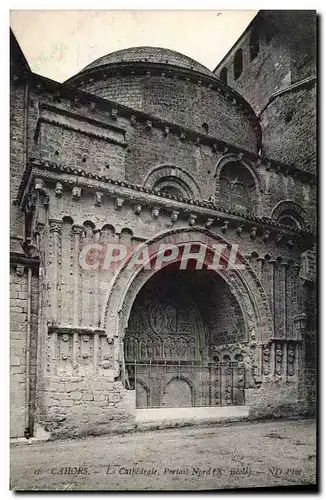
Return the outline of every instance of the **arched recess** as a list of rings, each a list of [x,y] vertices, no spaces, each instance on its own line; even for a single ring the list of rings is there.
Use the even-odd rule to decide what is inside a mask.
[[[150,170],[150,171],[146,176],[143,183],[144,187],[152,188],[163,194],[164,193],[191,199],[200,199],[201,197],[199,186],[192,176],[185,170],[174,165],[159,165]]]
[[[306,215],[305,211],[301,205],[291,200],[283,200],[276,204],[271,213],[272,220],[291,227],[295,227],[299,229],[303,229],[305,225]]]
[[[246,160],[240,159],[238,155],[231,153],[222,156],[217,164],[215,172],[215,204],[223,208],[236,212],[244,213],[246,215],[253,215],[257,216],[261,215],[261,195],[264,191],[263,181],[260,176]]]
[[[182,246],[189,243],[205,245],[207,249],[213,252],[213,244],[226,244],[229,250],[231,246],[229,242],[206,229],[185,227],[165,232],[158,235],[144,244],[148,249],[149,259],[140,266],[129,266],[130,260],[126,261],[112,282],[107,295],[106,303],[102,317],[102,326],[106,332],[108,339],[114,347],[114,377],[119,378],[121,369],[124,365],[124,351],[123,342],[133,304],[139,292],[145,284],[157,271],[154,267],[147,266],[158,254],[160,245],[165,244]],[[273,338],[273,323],[267,297],[256,275],[244,257],[239,255],[240,262],[244,265],[244,269],[222,269],[215,271],[224,279],[240,306],[244,320],[247,342],[252,360],[252,366],[257,374],[260,373],[260,346]],[[221,262],[225,261],[222,253]]]
[[[189,407],[193,406],[195,398],[195,392],[194,387],[192,383],[188,378],[184,376],[178,377],[172,377],[167,383],[164,389],[162,397],[162,406],[167,408],[174,407]]]

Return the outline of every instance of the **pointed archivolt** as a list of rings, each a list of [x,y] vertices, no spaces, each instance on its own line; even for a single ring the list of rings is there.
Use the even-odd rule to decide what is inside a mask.
[[[224,279],[240,306],[244,320],[247,341],[258,346],[273,338],[273,323],[271,313],[266,295],[261,284],[245,258],[241,257],[242,262],[246,265],[244,269],[221,270],[215,271]],[[112,282],[107,296],[106,303],[102,318],[102,325],[105,329],[108,337],[115,343],[115,371],[117,378],[119,375],[119,360],[123,354],[123,342],[133,304],[138,294],[144,285],[158,270],[153,269],[144,271],[142,267],[128,266],[129,262],[127,261]],[[187,227],[161,233],[147,243],[151,260],[161,243],[177,245],[183,245],[190,242],[195,244],[199,243],[204,244],[207,248],[212,249],[214,244],[219,243],[230,245],[230,243],[210,231],[199,228],[191,228]]]

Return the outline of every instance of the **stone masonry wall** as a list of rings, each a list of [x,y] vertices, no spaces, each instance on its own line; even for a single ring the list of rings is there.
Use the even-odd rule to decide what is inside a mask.
[[[151,73],[148,76],[133,74],[132,79],[128,73],[112,77],[108,75],[104,81],[100,75],[94,78],[92,84],[86,83],[81,88],[92,94],[132,107],[151,115],[202,133],[204,124],[208,125],[208,134],[217,138],[253,152],[257,152],[259,138],[247,113],[244,112],[234,98],[226,93],[209,88],[203,84],[199,84],[182,78]]]
[[[219,75],[223,67],[227,68],[228,79],[227,83],[238,92],[250,103],[257,114],[262,110],[269,100],[270,96],[275,92],[291,84],[290,60],[289,49],[282,36],[273,29],[271,29],[272,38],[268,37],[266,26],[259,22],[256,29],[259,36],[259,52],[255,58],[250,61],[249,43],[250,41],[251,30],[246,33],[236,45],[224,61],[218,67],[216,74]],[[243,70],[241,75],[235,80],[234,76],[233,63],[235,52],[240,48],[242,49],[243,59]]]
[[[24,233],[24,217],[19,207],[13,205],[24,169],[24,136],[25,132],[24,125],[25,101],[26,82],[21,81],[13,82],[12,80],[10,90],[10,175],[10,196],[11,200],[10,213],[10,232],[12,236],[18,236],[22,238]]]
[[[154,127],[149,129],[144,124],[138,123],[133,126],[123,116],[114,121],[111,116],[111,108],[106,109],[96,105],[71,102],[62,96],[59,103],[54,101],[54,94],[44,89],[33,89],[30,96],[28,130],[28,157],[33,156],[55,162],[60,165],[80,168],[85,171],[105,175],[138,184],[143,184],[146,177],[151,170],[160,165],[175,165],[187,171],[199,186],[202,199],[214,198],[216,181],[214,177],[217,163],[223,155],[218,152],[213,152],[209,146],[203,145],[199,146],[189,139],[182,140],[175,132],[164,136],[161,130]],[[251,166],[262,178],[265,189],[261,197],[261,215],[270,216],[271,211],[279,201],[290,199],[300,204],[307,212],[309,219],[314,209],[314,197],[313,188],[308,184],[276,172],[267,170],[263,164],[259,168]],[[278,108],[276,99],[266,110],[262,117],[267,134],[264,145],[266,155],[277,156],[281,155],[280,160],[293,162],[292,152],[293,148],[292,135],[293,130],[284,129],[282,133],[275,136],[276,126],[273,121],[279,123],[283,108]],[[302,112],[296,111],[293,121],[298,123],[298,138],[304,133],[304,127],[299,120],[302,113],[310,114],[311,119],[312,107],[309,112],[306,106],[302,106]],[[314,149],[312,141],[306,141],[304,146],[311,152],[303,158],[306,163],[312,164]],[[273,146],[281,138],[285,142],[286,148],[278,143],[278,149]],[[41,106],[51,107],[51,117],[49,111],[38,111]],[[52,121],[38,123],[40,115]],[[313,106],[313,101],[308,95],[305,99]],[[90,116],[96,121],[96,125],[88,122]],[[268,120],[272,123],[269,129]],[[95,132],[102,137],[94,136]]]
[[[28,295],[28,283],[27,270],[23,265],[17,264],[11,266],[10,277],[10,390],[10,406],[11,416],[10,421],[11,425],[10,436],[14,438],[22,437],[28,425],[32,423],[34,411],[33,404],[35,393],[35,383],[37,359],[36,350],[38,323],[38,281],[37,270],[33,270],[31,282],[31,296]],[[30,301],[30,309],[31,313],[30,320],[29,369],[30,377],[29,381],[30,387],[29,401],[27,401],[26,386],[26,359],[28,316],[28,301]]]
[[[288,164],[295,164],[300,168],[311,172],[315,172],[316,166],[316,91],[315,82],[311,82],[310,87],[302,86],[282,94],[275,98],[267,107],[261,115],[261,122],[264,130],[263,139],[263,153],[267,156],[281,162]]]
[[[10,274],[10,372],[10,397],[10,409],[11,413],[10,422],[11,426],[10,433],[10,437],[20,437],[24,435],[26,424],[26,347],[27,311],[27,277],[23,269],[19,268],[18,274],[13,268]]]
[[[27,272],[14,266],[11,275],[11,382],[12,437],[23,436],[27,422],[39,424],[54,436],[64,436],[105,433],[115,428],[129,428],[133,422],[135,404],[133,391],[126,391],[112,369],[116,346],[110,343],[101,327],[108,289],[118,269],[84,271],[79,266],[80,250],[88,243],[125,242],[130,249],[164,231],[189,225],[189,207],[180,210],[179,219],[175,224],[171,219],[172,206],[163,208],[157,218],[152,215],[153,203],[141,203],[141,210],[132,200],[124,199],[122,205],[117,204],[117,198],[105,192],[98,197],[91,187],[74,190],[71,184],[56,188],[56,179],[46,184],[48,198],[42,209],[44,229],[37,238],[41,251],[42,298],[41,317],[38,325],[38,301],[39,279],[36,272],[32,278],[30,366],[30,395],[35,404],[30,406],[27,420],[26,383],[26,342],[28,302],[27,289]],[[17,82],[12,86],[11,103],[12,108],[11,146],[12,198],[18,188],[24,167],[24,158],[34,157],[64,166],[141,184],[152,169],[163,164],[176,165],[187,171],[199,186],[202,199],[214,197],[216,187],[215,168],[223,154],[206,145],[200,145],[174,131],[164,135],[162,129],[142,123],[134,123],[109,105],[65,97],[40,81],[31,83],[28,100],[27,146],[24,150],[24,84]],[[300,248],[288,245],[284,240],[276,244],[274,240],[252,239],[247,230],[237,233],[234,227],[223,233],[220,220],[212,229],[216,234],[240,245],[240,251],[246,255],[266,293],[274,319],[275,330],[281,346],[267,346],[262,357],[262,370],[264,366],[264,356],[274,356],[277,371],[277,356],[281,356],[288,371],[293,365],[292,342],[295,338],[294,317],[304,309],[304,294],[295,270],[300,262]],[[146,111],[169,117],[201,132],[201,122],[206,122],[212,131],[213,117],[210,113],[212,92],[189,88],[184,109],[174,109],[173,92],[181,92],[192,83],[166,81],[165,77],[147,78],[142,83],[142,97],[146,98]],[[301,137],[307,148],[305,159],[300,155],[300,166],[309,169],[313,161],[313,151],[300,124],[302,119],[305,126],[313,120],[313,89],[294,93],[302,105],[292,117],[291,132],[285,128],[280,136],[288,147],[276,143],[275,131],[295,102],[290,92],[276,98],[261,115],[265,128],[264,153],[274,157],[283,151],[282,161],[292,162],[291,141]],[[271,169],[264,162],[251,168],[261,178],[260,215],[269,217],[272,210],[279,201],[291,199],[303,206],[308,221],[313,218],[315,194],[311,185]],[[298,383],[283,379],[265,381],[261,389],[248,389],[248,404],[253,403],[253,415],[277,411],[289,400],[294,409],[297,395],[303,400]],[[240,112],[232,112],[224,124],[226,137],[232,142],[252,148],[252,132]],[[13,209],[14,228],[22,234],[24,221],[20,210]],[[193,126],[191,115],[185,111],[198,99],[198,123]],[[229,106],[219,96],[217,100],[225,118]],[[282,62],[277,77],[283,74],[286,82],[287,68]],[[199,216],[196,223],[203,228],[207,218]],[[257,408],[260,398],[265,409]],[[41,340],[37,347],[37,327]],[[140,95],[135,92],[133,96],[136,102]],[[294,358],[298,364],[299,351]],[[86,177],[81,172],[79,180]]]
[[[134,428],[135,400],[135,392],[125,390],[120,382],[107,381],[104,377],[94,377],[70,376],[66,374],[59,377],[53,376],[44,379],[44,389],[38,393],[42,401],[42,409],[38,415],[38,423],[47,432],[51,433],[52,438],[58,437],[62,438],[86,435],[100,435],[117,430],[122,431]]]

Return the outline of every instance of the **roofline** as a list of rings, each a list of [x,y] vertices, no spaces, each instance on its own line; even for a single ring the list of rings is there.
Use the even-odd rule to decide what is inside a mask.
[[[131,51],[135,49],[152,49],[171,52],[185,58],[189,60],[189,63],[194,63],[200,67],[208,72],[213,73],[210,69],[203,64],[189,56],[181,52],[166,47],[146,45],[141,45],[135,46],[128,47],[114,51],[108,54],[104,54],[88,64],[77,73],[77,75],[89,69],[93,69],[97,67],[105,66],[109,64],[117,64],[121,62],[131,63],[138,62],[148,62],[149,64],[154,63],[161,63],[161,61],[131,60],[124,60],[120,61],[106,62],[103,64],[95,64],[109,56],[123,52]],[[177,66],[183,68],[188,69],[192,69],[185,66],[181,66],[175,63],[167,63],[167,65]],[[200,71],[197,67],[197,71],[201,72]]]
[[[260,128],[260,124],[256,114],[252,107],[245,98],[234,89],[226,84],[213,73],[211,75],[200,72],[196,70],[191,70],[183,67],[159,63],[129,62],[121,62],[119,63],[109,64],[89,69],[82,73],[77,73],[61,84],[73,89],[83,91],[76,86],[80,81],[89,78],[99,72],[115,72],[118,70],[124,70],[143,71],[150,68],[151,72],[158,71],[159,73],[164,72],[168,69],[172,70],[182,78],[191,78],[196,81],[200,81],[202,85],[205,81],[207,85],[216,90],[218,89],[228,95],[228,99],[234,99],[241,106],[248,110],[251,117]],[[260,137],[259,142],[261,142],[261,129],[260,132]],[[96,95],[91,93],[90,93],[90,95]]]
[[[27,71],[32,73],[31,69],[18,41],[11,27],[10,28],[10,49],[11,51],[11,46],[14,45],[18,52],[20,57],[21,57],[23,65],[25,66],[25,68]]]
[[[220,80],[214,73],[204,66],[202,65],[203,68],[207,70],[207,73],[195,68],[193,69],[169,63],[169,64],[160,62],[140,61],[118,61],[120,62],[109,63],[89,68],[85,68],[79,72],[73,75],[63,82],[65,84],[75,84],[75,82],[86,79],[97,73],[104,72],[108,73],[115,70],[126,69],[132,70],[138,68],[146,68],[150,71],[152,69],[159,68],[164,72],[172,71],[182,73],[190,73],[202,78],[209,78],[215,81]]]
[[[224,62],[232,52],[236,46],[242,39],[253,27],[261,16],[263,11],[259,10],[255,16],[248,25],[244,31],[232,46],[226,54],[222,59],[212,71],[213,71],[214,74],[217,70]]]

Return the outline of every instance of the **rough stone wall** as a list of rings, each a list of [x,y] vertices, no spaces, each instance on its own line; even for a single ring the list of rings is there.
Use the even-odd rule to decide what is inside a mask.
[[[262,213],[267,216],[271,215],[273,209],[280,201],[291,200],[301,206],[307,214],[306,219],[307,222],[315,219],[316,205],[315,193],[316,189],[315,185],[307,182],[304,182],[290,175],[286,175],[269,170],[263,166],[259,171],[264,183],[264,192],[262,198],[263,209]],[[288,146],[290,149],[292,143],[288,142]],[[281,135],[278,140],[282,142]]]
[[[27,318],[27,277],[23,270],[19,270],[19,276],[13,268],[10,274],[10,373],[10,422],[11,426],[10,433],[10,437],[20,437],[24,435],[26,424],[25,418],[26,410],[26,340]]]
[[[228,71],[228,84],[243,96],[252,106],[260,118],[262,133],[262,154],[277,161],[287,164],[295,164],[304,170],[315,172],[316,150],[316,93],[314,81],[307,85],[297,87],[274,98],[273,94],[283,90],[305,79],[316,75],[315,16],[314,11],[303,12],[301,18],[298,10],[292,24],[287,29],[283,26],[280,30],[277,24],[285,21],[279,13],[270,13],[270,17],[273,22],[270,26],[267,20],[259,18],[249,31],[238,41],[226,58],[216,69],[218,76],[224,66]],[[243,51],[243,72],[236,80],[233,73],[233,62],[235,53],[240,47]],[[259,39],[259,51],[254,59],[250,62],[250,38],[255,29]],[[295,24],[297,18],[298,28]]]
[[[108,175],[112,178],[124,178],[124,171],[125,151],[122,143],[120,147],[115,144],[111,144],[104,139],[100,139],[87,134],[81,133],[77,130],[68,130],[63,127],[49,124],[43,124],[41,128],[39,140],[40,148],[40,158],[44,160],[48,160],[52,162],[59,162],[63,160],[65,164],[73,168],[77,166],[83,166],[84,170],[97,174]]]
[[[227,68],[228,79],[227,83],[238,92],[250,103],[257,114],[264,108],[272,94],[291,84],[291,71],[289,49],[282,36],[273,30],[271,39],[266,38],[266,27],[259,22],[256,29],[259,36],[259,52],[255,58],[250,61],[249,43],[252,30],[248,31],[238,43],[234,47],[232,51],[217,69],[216,73],[218,77],[223,67]],[[233,62],[235,52],[241,47],[243,56],[243,70],[241,75],[235,80],[234,75]]]
[[[24,125],[25,103],[26,82],[20,81],[14,82],[12,79],[10,87],[10,197],[11,201],[10,220],[10,234],[13,236],[18,236],[22,238],[24,233],[24,217],[20,208],[13,205],[22,176],[24,169],[24,142],[25,129]]]
[[[42,400],[42,408],[38,416],[38,422],[46,432],[51,433],[51,437],[69,437],[85,435],[100,435],[116,430],[125,430],[133,428],[134,424],[135,400],[135,392],[125,390],[120,382],[108,381],[101,376],[89,378],[65,374],[60,377],[52,376],[44,379],[44,389],[39,391],[39,396]]]
[[[126,178],[131,182],[138,184],[143,184],[148,173],[155,167],[162,165],[174,165],[184,169],[190,174],[199,185],[202,199],[207,199],[214,194],[213,188],[214,171],[217,155],[213,153],[209,147],[205,146],[198,147],[191,141],[186,140],[182,141],[175,134],[170,134],[165,138],[160,130],[155,129],[148,131],[144,126],[140,125],[134,129],[130,129],[128,135],[128,153],[126,156]],[[132,168],[136,164],[138,169]]]
[[[208,134],[224,141],[253,152],[257,152],[258,144],[258,136],[249,117],[239,105],[232,96],[193,82],[167,76],[160,76],[153,74],[146,76],[134,74],[132,78],[128,75],[121,74],[118,78],[109,76],[104,80],[100,77],[94,78],[94,82],[90,84],[84,84],[81,88],[92,94],[132,107],[151,115],[202,133],[204,124],[208,124]]]
[[[34,156],[55,162],[60,165],[80,168],[87,172],[95,173],[129,181],[138,184],[143,184],[147,174],[154,168],[160,165],[175,165],[187,171],[199,185],[202,200],[214,196],[216,179],[214,177],[216,166],[222,154],[214,151],[207,145],[197,145],[191,140],[182,140],[175,132],[164,136],[161,129],[155,127],[147,128],[145,124],[138,123],[133,127],[124,117],[118,117],[117,121],[112,120],[110,107],[104,108],[81,103],[75,104],[62,97],[60,103],[53,103],[54,95],[48,91],[35,89],[31,92],[28,127],[29,133],[28,156]],[[312,187],[288,176],[268,170],[262,164],[259,168],[251,166],[262,178],[265,189],[260,201],[260,215],[270,216],[271,211],[279,201],[290,199],[302,205],[310,217],[313,210],[314,196]],[[268,127],[269,114],[268,107],[262,117],[270,136],[266,135],[266,152],[274,156],[282,155],[282,160],[286,163],[288,159],[283,151],[288,151],[292,163],[293,140],[292,131],[284,129],[282,134],[276,134],[276,125]],[[51,107],[51,114],[42,110],[40,114],[50,121],[38,123],[39,114],[38,107]],[[273,146],[281,137],[286,139],[287,149],[278,144],[278,148]],[[300,121],[300,114],[297,110],[297,127],[302,135],[304,127]],[[312,141],[305,141],[306,147],[311,149],[311,157],[304,161],[312,162]],[[277,125],[281,121],[277,112],[274,120]],[[96,125],[88,122],[90,116],[96,121]],[[314,102],[305,96],[312,109]],[[270,106],[272,110],[276,105],[276,100]],[[275,123],[271,114],[271,123]],[[100,138],[92,134],[101,134]],[[302,106],[303,114],[306,107]]]
[[[110,78],[110,85],[108,85],[107,81],[103,79],[96,80],[94,83],[87,82],[79,86],[82,90],[98,96],[136,109],[143,110],[143,83],[146,78],[146,76],[135,78],[135,75],[124,75],[122,79],[120,75],[115,76],[113,74]],[[147,112],[146,108],[144,112]]]
[[[72,99],[56,96],[55,91],[42,86],[33,84],[30,93],[28,121],[28,158],[32,156],[41,159],[46,160],[74,168],[81,168],[86,171],[96,174],[107,175],[113,178],[124,179],[125,151],[126,147],[125,138],[125,120],[120,118],[118,127],[109,110],[98,109],[95,104],[76,102]]]
[[[131,247],[144,240],[172,227],[184,227],[187,222],[181,219],[173,224],[165,212],[154,220],[149,207],[143,207],[139,215],[133,211],[134,204],[126,200],[121,208],[117,210],[111,197],[103,197],[101,206],[96,206],[91,192],[83,191],[79,199],[73,199],[70,191],[65,188],[60,195],[56,195],[48,186],[49,204],[45,209],[47,222],[42,238],[44,253],[44,278],[46,293],[43,297],[45,304],[45,318],[44,343],[39,360],[44,374],[38,388],[36,415],[38,424],[55,435],[72,435],[107,432],[118,427],[129,428],[133,425],[134,393],[125,390],[119,381],[114,379],[113,364],[115,346],[110,343],[101,325],[109,285],[117,269],[86,271],[80,268],[78,260],[79,253],[85,244],[97,241],[102,243],[125,241]],[[302,307],[293,293],[300,289],[294,275],[292,281],[285,281],[275,259],[257,259],[254,255],[250,261],[264,287],[278,323],[277,337],[284,337],[280,341],[282,354],[286,359],[289,341],[293,339],[292,320]],[[229,242],[240,242],[246,256],[256,250],[256,255],[268,254],[298,261],[298,249],[291,249],[281,243],[275,252],[275,244],[258,239],[253,242],[247,233],[239,237],[233,228],[227,235]],[[230,309],[235,305],[225,297],[219,309],[228,310],[224,323],[229,325]],[[281,272],[294,273],[292,267],[281,266]],[[278,317],[279,309],[288,310],[287,316]],[[274,305],[276,291],[282,303]],[[208,325],[215,332],[214,317]],[[219,341],[229,343],[229,336]],[[220,227],[213,230],[222,235]],[[235,318],[239,315],[235,309]]]
[[[261,115],[261,120],[263,131],[263,152],[266,156],[287,164],[295,164],[300,168],[311,172],[315,172],[316,166],[316,91],[315,82],[311,82],[310,87],[302,86],[277,96],[267,107]]]
[[[35,384],[37,357],[36,356],[36,347],[38,323],[38,281],[37,270],[33,271],[31,282],[31,294],[28,296],[28,283],[27,270],[23,265],[17,264],[12,264],[10,271],[10,422],[11,426],[10,433],[10,437],[14,438],[24,436],[25,431],[33,419],[33,405],[29,406],[29,401],[27,401],[26,386],[26,350],[29,346],[29,372],[30,396],[29,400],[33,401],[35,394]],[[30,343],[28,347],[27,343],[28,315],[28,301],[30,301]]]
[[[125,242],[132,249],[139,243],[169,229],[189,226],[189,207],[180,210],[179,221],[171,222],[172,205],[161,209],[159,217],[154,218],[152,213],[153,203],[141,202],[141,211],[136,211],[134,201],[124,200],[122,206],[116,204],[117,199],[104,193],[97,197],[91,187],[75,191],[72,184],[55,190],[56,183],[52,182],[42,220],[46,230],[40,235],[42,283],[42,314],[39,327],[42,345],[36,346],[36,332],[38,305],[38,277],[32,277],[30,379],[31,400],[36,396],[36,408],[30,408],[30,420],[36,414],[36,421],[55,435],[71,435],[107,432],[117,426],[130,426],[135,406],[133,392],[125,390],[120,381],[115,380],[112,368],[113,349],[100,325],[109,285],[117,270],[81,270],[78,261],[80,251],[87,242]],[[96,173],[141,184],[151,168],[164,164],[175,164],[189,172],[199,185],[203,200],[215,194],[215,167],[222,154],[205,145],[198,145],[174,132],[163,135],[162,129],[141,124],[132,125],[130,119],[112,114],[112,105],[104,106],[90,100],[86,102],[61,96],[54,90],[47,89],[39,83],[31,88],[28,104],[28,139],[26,155],[55,162],[70,167],[78,167],[89,173]],[[247,256],[267,295],[274,318],[274,325],[281,347],[267,346],[265,356],[276,356],[276,351],[282,351],[283,367],[293,366],[287,358],[295,330],[293,320],[297,313],[314,305],[306,304],[301,282],[297,279],[292,266],[300,262],[300,248],[290,248],[285,241],[275,244],[274,240],[250,237],[248,230],[237,232],[234,226],[223,233],[221,220],[212,230],[218,235],[240,245],[240,252]],[[11,329],[12,437],[23,436],[26,424],[26,332],[27,298],[26,270],[21,275],[14,271],[11,276]],[[262,178],[260,215],[270,216],[272,210],[279,201],[290,199],[301,204],[310,220],[314,213],[314,187],[269,168],[263,163],[252,168]],[[17,190],[24,167],[23,103],[24,85],[16,82],[12,89],[11,144],[12,194]],[[277,412],[282,405],[281,400],[293,402],[298,393],[303,402],[305,396],[296,382],[286,384],[283,379],[264,383],[263,389],[253,391],[252,401],[263,393],[263,409],[257,409],[256,415],[268,414],[270,406]],[[275,112],[275,131],[280,119],[277,108],[281,96],[271,103],[262,116],[262,120],[273,122],[273,108]],[[154,89],[146,78],[147,99],[150,105]],[[227,130],[232,135],[239,128],[238,116]],[[314,340],[314,326],[309,326],[309,344]],[[204,227],[207,217],[199,216],[196,223]],[[157,98],[159,108],[157,113],[164,113],[163,101]],[[302,110],[306,109],[303,91],[297,91],[302,98]],[[267,147],[272,147],[275,137],[270,129],[270,142]],[[24,222],[18,211],[12,211],[14,217],[20,217],[21,227]],[[290,151],[290,134],[283,130]],[[223,304],[224,310],[232,306],[232,300]],[[157,78],[154,84],[159,86],[165,79]],[[294,136],[306,137],[301,129]],[[292,120],[300,128],[300,121],[294,116]],[[40,353],[36,364],[36,347]],[[314,105],[308,93],[309,104]],[[39,375],[35,385],[36,370]],[[201,114],[200,120],[207,121]],[[205,106],[209,108],[209,98]]]

